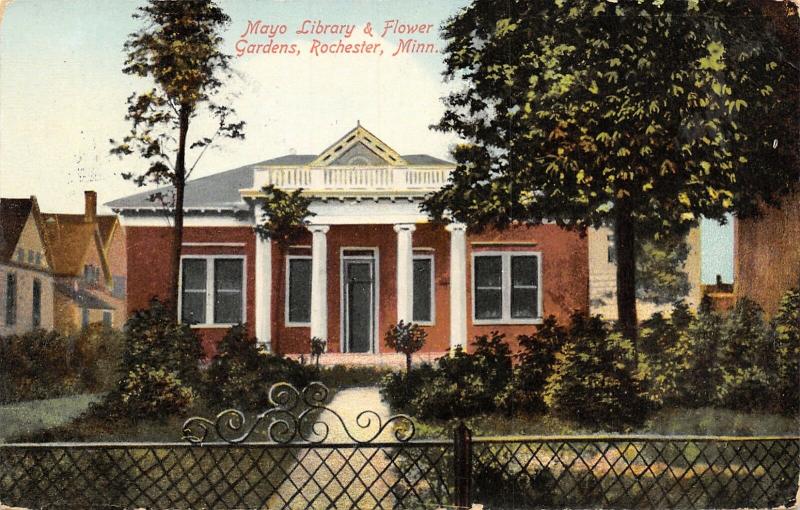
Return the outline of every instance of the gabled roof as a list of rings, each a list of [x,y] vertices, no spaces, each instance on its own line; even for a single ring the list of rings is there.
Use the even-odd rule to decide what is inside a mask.
[[[85,221],[84,215],[76,214],[54,214],[42,213],[44,231],[47,245],[51,256],[51,266],[54,274],[65,276],[81,276],[87,252],[90,248],[97,249],[102,263],[105,256],[100,226],[101,222],[108,228],[111,222],[108,218],[116,218],[107,216],[98,216],[98,223]]]
[[[184,209],[225,209],[244,210],[248,209],[240,194],[240,190],[253,188],[254,183],[254,172],[261,167],[298,167],[325,166],[333,163],[350,149],[357,147],[370,152],[390,166],[455,166],[451,162],[423,154],[400,155],[362,126],[358,125],[318,155],[310,154],[289,154],[191,180],[186,183],[184,199]],[[153,190],[139,193],[108,202],[105,205],[115,210],[128,209],[162,209],[161,202],[150,200],[157,192],[166,195],[172,192],[173,186],[166,186]]]
[[[309,165],[314,166],[327,166],[335,163],[338,157],[354,147],[359,146],[369,151],[387,164],[393,166],[406,165],[407,163],[398,153],[362,126],[359,121],[358,125],[327,148]]]
[[[6,262],[11,259],[25,225],[33,209],[33,198],[28,199],[0,199],[0,262]]]
[[[115,308],[106,302],[87,291],[82,289],[76,288],[64,283],[59,282],[55,284],[55,290],[59,293],[76,303],[79,307],[97,310],[112,310]]]

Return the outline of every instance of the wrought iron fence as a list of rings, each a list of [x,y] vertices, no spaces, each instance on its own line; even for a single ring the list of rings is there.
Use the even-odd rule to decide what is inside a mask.
[[[527,506],[538,508],[765,508],[795,504],[800,469],[800,437],[795,437],[627,436],[502,437],[474,439],[472,456],[473,500],[487,504],[491,508],[523,508]]]
[[[489,508],[718,508],[788,506],[794,503],[800,470],[800,437],[612,436],[565,436],[473,437],[464,425],[457,427],[452,438],[437,440],[414,440],[414,423],[405,415],[396,415],[384,421],[372,410],[360,413],[353,428],[326,405],[327,388],[317,383],[301,391],[284,384],[276,385],[270,395],[272,406],[248,424],[240,412],[229,409],[212,419],[192,418],[184,424],[184,443],[90,443],[0,444],[0,502],[16,506],[78,508],[427,508],[483,503]],[[340,426],[340,442],[330,435],[331,424]]]

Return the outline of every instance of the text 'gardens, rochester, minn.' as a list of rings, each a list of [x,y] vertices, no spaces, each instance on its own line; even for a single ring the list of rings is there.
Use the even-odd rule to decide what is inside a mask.
[[[260,20],[249,20],[235,44],[235,53],[237,57],[252,55],[300,55],[305,52],[315,56],[340,55],[357,55],[394,56],[413,53],[438,53],[439,49],[435,43],[436,31],[433,23],[410,23],[397,19],[388,19],[379,24],[368,22],[362,24],[342,23],[327,23],[317,19],[305,19],[295,27],[284,24],[275,24]]]

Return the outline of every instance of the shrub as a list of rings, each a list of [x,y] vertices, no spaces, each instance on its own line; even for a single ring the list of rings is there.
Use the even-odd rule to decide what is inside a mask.
[[[729,313],[723,325],[722,339],[718,354],[718,364],[720,372],[720,379],[717,389],[717,404],[727,408],[750,411],[762,408],[769,404],[769,399],[763,398],[771,393],[774,369],[771,362],[772,355],[762,311],[759,305],[748,299],[740,299]]]
[[[390,372],[383,377],[380,382],[380,392],[383,399],[393,410],[404,412],[411,412],[411,401],[416,396],[420,389],[428,385],[435,375],[435,369],[429,363],[424,363],[408,372]]]
[[[388,347],[394,349],[396,352],[404,354],[406,358],[406,372],[411,372],[412,357],[413,353],[418,352],[424,345],[428,334],[418,325],[412,322],[406,323],[402,320],[393,326],[386,332],[385,341]]]
[[[91,391],[106,391],[112,389],[120,377],[120,366],[124,342],[124,338],[122,333],[99,323],[95,323],[87,327],[75,337],[74,346],[74,357],[79,366],[81,378]]]
[[[196,395],[193,389],[185,386],[178,377],[177,372],[170,372],[165,369],[139,365],[130,370],[119,383],[119,400],[129,416],[139,418],[163,418],[183,412],[194,402]]]
[[[688,369],[684,355],[687,351],[689,339],[686,332],[693,317],[685,303],[681,301],[675,304],[669,318],[658,312],[642,323],[639,329],[640,341],[639,369],[644,379],[648,397],[653,404],[658,405],[679,403],[683,397],[683,390],[677,380],[678,374]]]
[[[311,381],[315,370],[283,356],[268,353],[254,338],[248,337],[245,325],[238,325],[229,329],[221,342],[208,370],[208,388],[209,404],[216,410],[235,408],[250,411],[261,411],[269,406],[269,389],[275,382],[288,382],[301,389]]]
[[[776,383],[774,389],[774,406],[785,415],[796,415],[800,410],[800,288],[795,288],[786,292],[781,301],[779,309],[771,321],[769,335],[769,340],[775,355],[775,372]]]
[[[569,332],[569,339],[563,349],[563,354],[548,382],[545,394],[545,402],[554,414],[586,424],[617,429],[641,423],[649,410],[649,404],[642,394],[642,386],[639,376],[634,367],[635,361],[633,345],[619,333],[610,329],[600,316],[587,318],[574,313]]]
[[[130,419],[155,417],[159,413],[180,412],[194,400],[195,396],[201,393],[203,385],[199,364],[203,355],[200,339],[188,325],[176,323],[173,316],[164,304],[153,298],[149,308],[134,312],[127,322],[125,329],[125,342],[121,365],[122,377],[115,388],[103,404],[95,408],[96,414],[123,415]],[[156,399],[156,403],[149,400]]]
[[[413,388],[416,393],[408,405],[417,417],[424,418],[446,419],[467,417],[483,412],[491,412],[504,407],[503,395],[510,383],[513,375],[511,353],[503,335],[494,332],[490,334],[477,337],[473,344],[475,350],[473,354],[468,354],[459,349],[452,355],[439,358],[432,377],[423,384],[407,385]]]
[[[666,383],[673,389],[664,400],[672,404],[694,408],[712,406],[718,402],[717,389],[721,381],[721,373],[718,366],[718,352],[722,339],[723,319],[712,310],[708,302],[702,302],[696,315],[683,333],[678,335],[677,340],[668,355],[674,360],[672,366],[664,369],[665,376],[672,379]]]
[[[513,378],[509,389],[506,406],[511,408],[534,413],[544,412],[546,408],[543,398],[545,387],[554,367],[557,355],[567,340],[567,333],[566,329],[558,325],[555,317],[550,316],[539,326],[533,335],[519,335],[518,340],[521,350],[516,356],[518,364],[514,367]]]
[[[325,352],[326,348],[326,341],[318,337],[312,337],[310,341],[310,351],[311,357],[315,362],[315,366],[319,367],[320,356]]]

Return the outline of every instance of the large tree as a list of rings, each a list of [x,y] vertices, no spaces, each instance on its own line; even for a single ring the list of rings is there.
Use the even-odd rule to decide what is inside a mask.
[[[162,204],[173,218],[173,243],[171,257],[171,294],[169,303],[173,313],[177,313],[179,268],[183,231],[185,185],[200,158],[216,140],[226,138],[243,138],[244,123],[232,120],[236,113],[225,102],[223,90],[226,81],[231,77],[230,56],[222,51],[222,32],[231,20],[213,0],[150,0],[143,6],[138,8],[133,17],[142,21],[142,28],[130,34],[124,46],[127,56],[122,73],[145,78],[150,86],[146,91],[132,94],[127,100],[128,108],[126,119],[131,122],[131,131],[120,141],[111,140],[111,152],[120,156],[136,155],[146,162],[147,167],[140,172],[123,174],[140,186],[155,184],[172,186],[169,193],[153,193],[151,200]],[[189,125],[201,115],[213,122],[213,129],[189,141]]]
[[[724,220],[726,214],[755,215],[762,203],[777,204],[797,180],[797,68],[758,3],[739,0],[475,0],[444,24],[446,77],[453,80],[457,90],[445,98],[446,111],[436,128],[457,134],[465,141],[453,150],[457,166],[449,184],[426,200],[426,209],[435,217],[457,219],[474,228],[503,227],[516,223],[535,224],[549,220],[568,228],[581,230],[606,224],[613,226],[617,260],[618,318],[625,336],[635,339],[637,326],[635,273],[637,236],[682,235],[702,217]],[[797,28],[797,16],[788,21]]]

